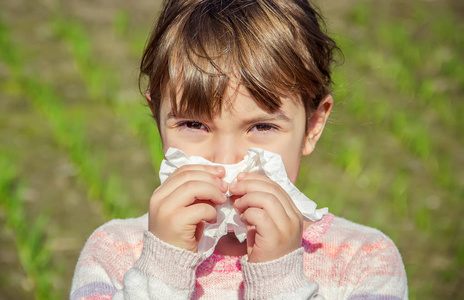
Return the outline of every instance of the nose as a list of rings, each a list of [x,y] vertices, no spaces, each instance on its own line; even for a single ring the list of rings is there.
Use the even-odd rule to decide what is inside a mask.
[[[211,160],[215,163],[224,164],[234,164],[239,162],[243,160],[243,159],[246,154],[248,148],[246,144],[237,140],[237,139],[231,136],[226,136],[228,137],[223,137],[217,138],[211,147],[213,148],[211,152],[212,156]]]

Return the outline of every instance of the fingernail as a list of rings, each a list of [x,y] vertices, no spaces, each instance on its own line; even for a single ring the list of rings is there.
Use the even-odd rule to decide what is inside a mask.
[[[222,180],[221,185],[223,189],[227,189],[228,184],[227,183],[226,181]]]
[[[242,180],[246,175],[246,173],[239,173],[237,177],[238,180]]]
[[[214,169],[219,173],[223,172],[224,168],[223,170],[223,167],[218,166]]]

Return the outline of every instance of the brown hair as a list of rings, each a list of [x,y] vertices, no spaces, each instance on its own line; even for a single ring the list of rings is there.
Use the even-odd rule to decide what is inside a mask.
[[[308,118],[319,103],[329,92],[332,83],[330,65],[333,60],[333,52],[338,49],[334,41],[321,30],[322,18],[306,0],[165,0],[163,9],[148,42],[142,58],[139,85],[144,74],[148,77],[148,89],[155,112],[154,117],[159,127],[159,110],[162,97],[170,97],[173,112],[193,117],[205,117],[209,119],[222,110],[223,98],[230,79],[236,80],[247,89],[260,107],[272,113],[282,105],[280,98],[295,94],[303,103]],[[182,96],[177,96],[181,84]]]

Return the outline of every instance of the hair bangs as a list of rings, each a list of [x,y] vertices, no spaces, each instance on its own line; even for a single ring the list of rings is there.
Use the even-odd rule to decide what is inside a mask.
[[[169,64],[169,96],[174,112],[184,116],[210,119],[221,111],[223,106],[229,100],[224,97],[231,78],[246,88],[260,107],[271,112],[277,110],[282,105],[281,98],[293,95],[299,95],[303,92],[298,88],[298,66],[302,65],[299,55],[287,46],[292,38],[292,33],[282,24],[279,29],[269,30],[269,24],[281,24],[281,21],[263,11],[262,7],[255,3],[235,10],[230,8],[226,10],[220,7],[221,1],[214,3],[206,2],[197,6],[186,20],[177,41],[167,53],[171,53],[171,58]],[[305,74],[300,77],[309,75]]]
[[[180,40],[177,55],[173,56],[170,65],[170,98],[174,110],[178,113],[185,116],[192,116],[211,119],[213,115],[220,113],[224,100],[224,95],[229,84],[229,79],[233,77],[234,70],[236,65],[231,45],[232,37],[230,28],[215,17],[205,4],[206,8],[199,6],[188,18],[179,36]]]
[[[212,119],[214,115],[220,114],[223,107],[229,105],[228,93],[227,89],[232,86],[244,86],[259,106],[266,111],[273,112],[281,107],[283,98],[297,99],[303,103],[308,117],[317,106],[320,100],[327,95],[331,80],[330,66],[333,50],[337,48],[335,42],[322,32],[319,24],[322,20],[306,1],[262,0],[249,1],[187,0],[183,1],[169,1],[161,15],[144,53],[141,66],[141,73],[149,76],[149,91],[156,113],[155,118],[159,123],[159,110],[161,99],[169,99],[174,114],[196,118]],[[231,85],[231,79],[239,85]]]

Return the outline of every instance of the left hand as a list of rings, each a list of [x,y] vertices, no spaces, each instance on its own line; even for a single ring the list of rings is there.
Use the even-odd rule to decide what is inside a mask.
[[[247,243],[248,262],[264,262],[274,260],[294,251],[302,246],[303,218],[301,213],[296,207],[289,195],[276,183],[267,177],[262,175],[249,173],[240,173],[237,178],[238,182],[229,186],[229,191],[238,198],[235,200],[234,205],[241,216],[241,220],[248,226]]]

